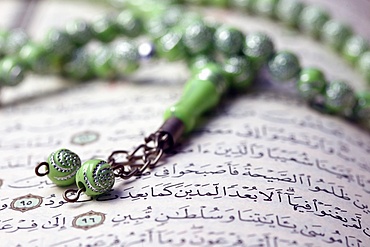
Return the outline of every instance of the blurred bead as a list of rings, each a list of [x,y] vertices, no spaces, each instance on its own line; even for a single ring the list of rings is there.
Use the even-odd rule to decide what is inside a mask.
[[[269,17],[274,17],[275,15],[275,9],[276,5],[278,2],[278,0],[259,0],[255,2],[254,8],[254,12],[255,12],[261,15]]]
[[[0,57],[6,54],[5,45],[6,47],[6,41],[8,36],[8,32],[4,31],[5,30],[0,30]]]
[[[243,50],[244,54],[250,57],[256,69],[260,68],[274,53],[274,46],[271,40],[266,34],[260,33],[253,33],[247,35],[245,40],[245,44]]]
[[[346,40],[342,49],[342,53],[345,59],[351,63],[354,64],[358,61],[359,58],[362,54],[363,53],[369,49],[369,45],[365,39],[359,36],[355,35],[353,35]]]
[[[296,76],[297,76],[300,71],[300,66],[298,58],[292,53],[290,52],[282,51],[282,52],[275,53],[277,54],[268,62],[268,67],[269,71],[274,78],[281,81],[286,81],[292,79]]]
[[[206,65],[213,63],[215,63],[215,60],[211,57],[208,55],[201,54],[196,56],[189,61],[189,66],[192,73],[193,74],[195,74],[199,72],[199,70],[203,69]]]
[[[24,68],[20,63],[15,57],[6,57],[1,60],[0,65],[0,86],[15,86],[19,84],[24,78]]]
[[[117,33],[116,29],[115,28],[115,21],[114,21],[112,16],[104,16],[97,19],[93,22],[91,27],[92,29],[93,36],[97,39],[103,42],[110,42],[116,37]]]
[[[311,35],[316,38],[319,38],[321,33],[322,28],[325,23],[329,19],[329,15],[323,10],[319,7],[310,5],[303,8],[303,10],[302,10],[298,21],[298,25],[301,30]]]
[[[165,35],[168,30],[168,28],[165,24],[160,16],[155,16],[146,21],[144,27],[146,31],[155,41],[158,39],[159,39]]]
[[[186,52],[185,47],[182,41],[182,37],[183,35],[181,31],[177,30],[171,30],[158,40],[156,47],[157,47],[158,55],[170,61],[173,61],[185,58],[186,56]]]
[[[210,81],[216,86],[218,94],[220,95],[224,94],[229,87],[229,82],[225,76],[224,70],[223,69],[219,64],[213,63],[208,63],[208,64],[194,74],[193,78],[197,80],[206,81]]]
[[[41,57],[45,55],[45,49],[41,45],[33,43],[34,42],[28,42],[27,44],[23,46],[21,50],[19,52],[19,56],[20,60],[24,66],[28,68],[33,69],[34,64],[38,62],[41,58]]]
[[[66,32],[69,36],[70,38],[75,44],[80,46],[85,44],[89,42],[92,38],[93,37],[90,24],[83,20],[77,20],[67,23],[66,28]]]
[[[126,75],[132,73],[138,69],[139,65],[139,55],[137,47],[134,44],[127,41],[120,41],[114,45],[112,49],[113,53],[112,62],[112,66],[117,74],[122,75]]]
[[[348,117],[352,116],[352,111],[356,103],[356,98],[354,93],[351,87],[346,83],[342,81],[334,81],[327,84],[325,96],[325,105],[328,111],[331,113],[339,114]]]
[[[27,34],[21,29],[15,29],[10,32],[6,40],[5,46],[4,50],[5,49],[6,54],[14,54],[18,52],[29,40],[29,38]]]
[[[109,47],[105,46],[101,46],[97,47],[92,53],[90,57],[90,66],[93,72],[97,77],[106,79],[111,78],[115,76],[114,70],[112,64],[112,59],[113,55],[112,51]]]
[[[345,40],[351,35],[351,32],[349,27],[337,21],[333,20],[328,20],[324,25],[322,29],[321,36],[322,40],[331,47],[338,51],[341,50]]]
[[[241,51],[243,47],[244,40],[244,36],[242,32],[237,29],[227,26],[223,25],[225,26],[220,26],[216,31],[214,35],[214,41],[216,48],[227,55],[232,55],[239,54]]]
[[[77,80],[85,80],[90,79],[93,75],[90,65],[90,57],[86,49],[87,48],[80,48],[73,52],[69,59],[65,64],[63,67],[63,73],[66,77],[71,78]]]
[[[240,10],[244,10],[251,11],[254,7],[254,5],[257,0],[229,0],[229,5],[234,8]]]
[[[360,72],[361,72],[369,84],[370,86],[370,51],[365,51],[360,57],[357,64],[358,67]]]
[[[252,83],[253,77],[254,79],[255,72],[253,68],[251,60],[247,57],[243,56],[244,57],[238,56],[234,56],[226,60],[223,67],[226,74],[230,79],[231,84],[230,87],[235,90],[238,91],[244,92],[247,88],[249,88]]]
[[[196,21],[188,26],[185,30],[183,38],[183,42],[188,51],[192,54],[198,54],[206,51],[211,49],[212,48],[213,40],[213,30],[209,27],[203,22]]]
[[[186,11],[184,8],[184,7],[176,5],[177,6],[172,6],[167,9],[162,16],[162,20],[165,26],[166,25],[168,27],[172,27],[178,24],[183,20],[184,16],[184,14]]]
[[[313,100],[316,96],[321,95],[325,92],[326,82],[324,76],[324,75],[321,70],[314,68],[306,68],[301,70],[297,84],[297,87],[298,91],[302,97],[309,101]]]
[[[44,43],[45,48],[48,52],[53,53],[54,56],[62,57],[70,53],[74,47],[72,41],[66,33],[59,30],[53,29],[51,30],[50,30],[45,38]]]
[[[354,110],[355,119],[366,126],[368,128],[370,128],[370,93],[368,92],[362,92],[357,95],[357,104]]]
[[[131,11],[126,10],[124,11],[123,11],[117,16],[116,21],[116,27],[119,31],[121,33],[129,37],[136,37],[140,35],[142,33],[143,29],[143,24],[141,20]]]
[[[276,6],[275,11],[275,15],[283,22],[291,26],[297,26],[299,17],[302,10],[304,6],[300,1],[294,0],[279,0]]]

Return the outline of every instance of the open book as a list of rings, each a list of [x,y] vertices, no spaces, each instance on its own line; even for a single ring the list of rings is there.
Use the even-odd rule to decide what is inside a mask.
[[[60,87],[58,79],[31,77],[23,87],[42,88],[45,81],[57,87],[33,99],[20,101],[14,100],[21,89],[3,93],[11,99],[0,110],[0,246],[244,246],[248,247],[315,246],[370,246],[370,138],[368,133],[341,119],[320,114],[310,109],[288,90],[269,85],[257,87],[256,91],[231,99],[227,99],[197,127],[196,131],[183,139],[174,154],[168,155],[154,168],[137,177],[125,181],[118,178],[111,193],[93,198],[83,196],[77,203],[67,203],[61,196],[65,188],[58,188],[45,177],[36,177],[33,170],[36,164],[45,160],[50,153],[62,147],[67,148],[80,155],[83,161],[93,158],[106,159],[113,150],[131,149],[141,143],[143,139],[161,125],[163,111],[179,98],[185,75],[181,69],[172,67],[170,76],[162,75],[163,67],[150,68],[126,82],[94,82],[87,84]],[[357,78],[352,72],[344,73],[333,54],[327,52],[303,62],[331,61],[328,66],[332,73],[342,73],[351,78]],[[160,73],[160,80],[148,82],[144,79]]]

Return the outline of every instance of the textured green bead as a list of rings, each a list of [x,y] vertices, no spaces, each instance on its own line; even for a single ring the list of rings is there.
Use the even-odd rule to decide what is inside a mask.
[[[300,16],[300,14],[304,6],[300,1],[294,0],[279,0],[275,8],[275,14],[278,19],[290,26],[294,27],[298,25],[298,20]]]
[[[24,78],[24,74],[25,70],[24,68],[18,60],[17,58],[13,57],[4,57],[0,62],[0,86],[15,86],[19,84]]]
[[[328,20],[324,25],[322,29],[321,35],[321,39],[327,44],[334,49],[340,51],[345,41],[351,35],[351,31],[349,27],[335,20]]]
[[[14,54],[18,53],[21,48],[29,41],[29,38],[27,34],[21,29],[15,29],[10,32],[7,37],[4,49],[5,49],[6,54]]]
[[[350,86],[346,83],[342,81],[333,81],[328,83],[325,94],[325,106],[330,113],[342,115],[348,117],[352,115],[352,111],[356,103],[356,98],[354,92]]]
[[[357,102],[356,106],[354,110],[355,119],[366,126],[368,128],[370,128],[370,92],[362,92],[357,95]]]
[[[370,86],[370,51],[365,51],[360,57],[358,61],[357,65],[359,69],[359,70],[362,74],[369,84]]]
[[[106,193],[113,187],[115,180],[114,174],[112,169],[110,165],[106,162],[102,160],[96,159],[92,159],[94,160],[89,160],[83,163],[83,164],[76,174],[76,183],[79,189],[82,189],[87,196],[94,196]]]
[[[198,54],[206,51],[211,49],[212,48],[213,40],[213,30],[203,22],[199,21],[197,21],[193,23],[186,27],[183,38],[183,42],[188,52],[192,54]]]
[[[74,46],[74,45],[72,41],[68,35],[64,32],[59,30],[53,29],[48,32],[48,33],[45,38],[44,43],[45,49],[54,56],[60,57],[64,56],[68,54],[73,50]]]
[[[251,86],[253,78],[254,78],[255,72],[253,68],[252,62],[249,57],[241,56],[234,56],[226,60],[223,67],[226,74],[230,79],[231,84],[230,85],[231,88],[238,91],[244,91]]]
[[[298,91],[302,97],[309,101],[313,100],[316,96],[321,95],[325,92],[326,85],[326,81],[324,75],[321,70],[314,68],[304,68],[306,69],[302,69],[299,75],[299,79],[297,83],[297,87]]]
[[[157,46],[156,46],[159,56],[166,59],[170,61],[180,60],[181,59],[186,58],[186,50],[182,40],[183,33],[179,30],[173,29],[175,30],[172,30],[167,33],[157,41]]]
[[[214,43],[217,49],[227,55],[234,55],[239,54],[242,50],[244,43],[244,36],[242,32],[235,28],[223,25],[216,29],[216,31],[214,35]]]
[[[81,165],[81,161],[79,156],[69,150],[65,149],[60,149],[52,153],[51,153],[47,161],[48,164],[47,175],[52,182],[59,186],[68,186],[74,183],[76,174]]]
[[[139,55],[137,47],[133,43],[126,41],[120,41],[113,46],[112,51],[113,52],[112,63],[113,68],[118,74],[122,75],[126,75],[131,73],[137,70],[139,66]]]
[[[300,71],[300,66],[298,58],[292,53],[287,51],[277,52],[276,54],[268,63],[268,67],[269,71],[274,78],[281,81],[286,81],[292,79],[296,76],[297,76]]]
[[[208,64],[195,75],[186,83],[183,94],[179,101],[173,106],[169,108],[165,111],[164,118],[166,120],[172,117],[175,117],[179,119],[184,123],[186,132],[189,132],[193,130],[198,119],[202,114],[216,106],[220,100],[222,95],[228,87],[228,83],[224,76],[222,68],[215,64]]]
[[[254,12],[264,16],[273,17],[275,16],[275,9],[276,5],[278,2],[278,0],[258,0],[257,2],[256,0],[254,7]]]
[[[260,68],[274,53],[274,47],[273,43],[269,37],[265,34],[261,33],[253,33],[247,35],[245,41],[244,47],[243,49],[243,53],[251,58],[254,65],[256,69]]]
[[[88,53],[85,48],[80,48],[73,52],[69,59],[65,64],[63,67],[63,73],[66,77],[71,78],[77,80],[85,80],[89,79],[93,77],[93,73],[91,68],[90,65],[90,57]]]
[[[104,16],[97,19],[93,22],[91,27],[93,35],[95,38],[103,42],[110,42],[116,37],[117,33],[117,31],[115,27],[115,21],[112,16]]]
[[[355,64],[363,53],[369,49],[369,45],[365,39],[357,35],[352,35],[354,36],[349,37],[345,42],[342,49],[342,54],[346,60],[353,64]]]
[[[113,52],[112,51],[109,47],[105,46],[98,46],[93,52],[90,57],[90,66],[93,72],[97,77],[102,78],[110,78],[114,77],[115,73],[112,63]]]
[[[229,0],[229,5],[234,8],[239,10],[243,10],[252,11],[257,0]]]
[[[320,36],[323,25],[328,21],[329,17],[329,16],[325,11],[320,8],[319,7],[310,5],[303,8],[301,12],[300,17],[298,21],[298,25],[301,30],[311,35],[316,38],[319,38]]]
[[[142,20],[135,15],[132,11],[126,10],[118,14],[116,18],[116,27],[120,33],[124,34],[125,36],[132,37],[136,37],[140,35],[143,31],[143,24]]]
[[[89,42],[93,37],[93,36],[90,24],[83,20],[75,20],[67,23],[65,31],[73,43],[79,46],[83,45]]]

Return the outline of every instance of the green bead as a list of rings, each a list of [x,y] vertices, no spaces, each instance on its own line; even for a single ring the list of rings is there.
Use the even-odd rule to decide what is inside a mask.
[[[115,180],[114,174],[112,169],[110,165],[106,162],[102,160],[96,159],[92,159],[94,160],[89,160],[83,163],[83,164],[76,174],[76,183],[79,189],[82,189],[87,196],[94,196],[106,193],[113,187]]]
[[[183,42],[187,50],[192,54],[198,54],[206,51],[211,49],[212,48],[213,40],[213,30],[203,22],[197,21],[193,23],[186,27],[183,38]]]
[[[68,186],[74,183],[76,174],[81,165],[81,161],[79,157],[74,153],[69,150],[65,149],[60,149],[50,155],[47,162],[48,164],[47,174],[50,180],[58,186]]]
[[[4,49],[7,55],[8,54],[14,54],[18,53],[21,48],[29,41],[29,38],[27,34],[21,29],[15,29],[10,32],[7,37]]]
[[[202,54],[197,56],[196,56],[189,61],[189,64],[190,70],[192,74],[196,74],[197,73],[207,65],[211,63],[214,63],[215,61],[212,57],[207,55]]]
[[[370,92],[362,92],[357,95],[357,102],[356,106],[354,110],[354,113],[356,120],[363,124],[368,128],[370,128]]]
[[[115,22],[112,16],[104,16],[95,20],[92,24],[91,29],[92,27],[92,32],[95,38],[103,42],[110,42],[116,37],[117,33],[117,31],[115,27]]]
[[[95,75],[100,78],[106,78],[104,79],[112,78],[115,76],[115,72],[112,63],[113,52],[112,51],[109,47],[105,46],[98,46],[93,52],[90,57],[90,66],[94,74]]]
[[[217,29],[214,35],[214,43],[217,49],[227,55],[235,55],[240,53],[243,47],[244,41],[244,36],[242,32],[234,28],[227,26],[223,25],[218,28]]]
[[[254,65],[256,69],[260,68],[274,53],[274,46],[271,40],[266,34],[260,33],[254,33],[246,35],[245,44],[243,49],[243,53],[251,58]]]
[[[183,94],[180,99],[176,104],[165,111],[164,118],[166,120],[172,117],[175,117],[179,119],[184,123],[186,132],[189,132],[193,130],[198,119],[203,113],[211,109],[217,105],[221,98],[222,93],[224,93],[228,85],[223,73],[222,68],[215,64],[208,64],[186,83]]]
[[[175,30],[172,30],[167,33],[157,41],[157,53],[158,53],[160,57],[164,58],[170,61],[180,60],[181,59],[186,58],[186,50],[182,40],[183,33],[179,30],[173,29]]]
[[[346,83],[342,81],[335,81],[328,83],[325,94],[325,107],[327,108],[328,112],[341,115],[348,117],[352,116],[352,111],[356,103],[356,98],[354,92],[350,86]]]
[[[293,54],[293,53],[285,51],[281,51],[283,52],[279,52],[269,61],[268,66],[269,71],[274,78],[281,81],[286,81],[292,79],[296,76],[297,76],[300,71],[300,66],[298,58]]]
[[[329,16],[325,11],[318,7],[310,5],[303,8],[303,10],[302,10],[298,21],[298,25],[301,30],[307,33],[316,38],[319,38],[320,36],[323,25],[328,21],[329,17]]]
[[[48,33],[44,41],[44,45],[46,50],[50,53],[52,53],[53,56],[62,57],[69,54],[73,49],[74,45],[72,41],[68,35],[64,32],[63,32],[59,30],[53,29],[48,32]]]
[[[357,35],[353,35],[346,40],[342,49],[342,54],[346,60],[353,64],[355,64],[363,53],[369,49],[369,45],[365,39]]]
[[[297,83],[297,87],[298,91],[302,97],[309,101],[313,100],[316,96],[321,95],[325,92],[326,82],[324,75],[321,70],[314,68],[304,68],[306,69],[302,69],[299,75],[299,79]]]
[[[229,0],[229,5],[234,8],[239,10],[243,10],[252,11],[257,0]]]
[[[300,14],[304,6],[300,1],[294,0],[279,0],[279,1],[276,6],[275,10],[275,14],[279,20],[280,19],[283,22],[290,26],[294,27],[298,25],[298,20],[300,16]]]
[[[91,70],[90,63],[90,57],[88,53],[85,48],[80,48],[73,52],[69,59],[65,64],[63,67],[63,72],[64,76],[77,80],[85,80],[90,79],[93,75],[92,68]]]
[[[19,59],[22,61],[23,65],[30,69],[33,69],[42,57],[45,56],[45,49],[41,45],[33,43],[34,42],[28,42],[27,44],[23,46],[21,50],[19,52]]]
[[[126,10],[124,11],[123,11],[117,16],[116,21],[116,27],[120,33],[124,34],[125,36],[132,37],[136,37],[140,35],[143,31],[143,24],[142,20],[137,17],[132,11]]]
[[[15,86],[19,84],[24,78],[24,73],[25,69],[24,68],[18,60],[17,58],[13,57],[4,57],[0,62],[0,86]]]
[[[184,15],[185,12],[186,14],[186,10],[182,7],[184,6],[175,5],[177,6],[172,6],[167,9],[163,14],[161,17],[164,24],[165,25],[168,27],[172,27],[179,24],[179,23],[183,21]]]
[[[254,12],[255,12],[258,14],[269,17],[274,17],[275,15],[275,9],[276,5],[278,2],[278,0],[259,0],[255,2],[254,8]]]
[[[156,17],[152,17],[146,22],[145,23],[144,27],[146,32],[156,41],[157,40],[164,36],[168,30],[168,29],[167,25],[163,22],[163,19],[159,16],[154,16]]]
[[[67,23],[66,28],[66,32],[69,36],[73,43],[74,43],[79,46],[83,45],[89,42],[92,38],[93,37],[90,24],[83,20],[77,20]]]
[[[338,51],[340,51],[343,45],[345,40],[351,35],[351,31],[349,27],[337,21],[333,20],[328,20],[324,25],[322,29],[321,36],[322,40],[331,47]]]
[[[120,41],[113,46],[113,51],[112,64],[113,68],[118,74],[122,75],[126,75],[131,73],[137,70],[139,66],[139,55],[137,47],[134,44],[127,41]]]
[[[362,73],[364,77],[370,85],[370,51],[365,51],[360,57],[357,64],[358,67],[360,72]]]
[[[252,65],[252,61],[248,57],[234,56],[236,57],[231,57],[225,61],[225,62],[223,67],[226,74],[230,79],[231,84],[230,87],[235,90],[240,91],[244,91],[251,86],[253,78],[254,78],[255,72]]]

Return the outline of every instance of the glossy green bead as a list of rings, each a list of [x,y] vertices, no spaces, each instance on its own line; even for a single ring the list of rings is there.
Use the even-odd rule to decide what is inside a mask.
[[[50,154],[47,161],[48,165],[47,171],[47,175],[52,182],[59,186],[68,186],[74,184],[76,174],[81,165],[81,161],[79,156],[69,150],[65,149],[60,149]]]
[[[93,35],[95,38],[103,42],[110,42],[116,37],[117,33],[117,31],[115,27],[115,21],[112,16],[104,16],[97,19],[93,22],[91,27]]]
[[[158,53],[160,57],[164,58],[170,61],[180,60],[181,59],[186,58],[186,50],[184,45],[182,41],[183,34],[182,31],[174,29],[170,31],[163,36],[156,42],[157,44],[156,49],[157,47],[157,53]]]
[[[175,117],[179,119],[184,123],[186,132],[189,132],[193,130],[198,119],[203,113],[211,109],[217,105],[221,98],[221,95],[226,91],[228,84],[224,76],[222,68],[215,64],[208,64],[195,75],[187,82],[182,96],[176,104],[165,111],[164,118],[166,120],[172,117]]]
[[[333,81],[328,83],[326,88],[325,97],[325,107],[327,108],[328,112],[341,115],[348,117],[352,115],[352,111],[356,103],[356,98],[354,92],[350,86],[346,83],[342,81]]]
[[[79,189],[82,189],[87,196],[94,196],[106,193],[113,187],[115,180],[114,174],[112,169],[110,165],[106,162],[102,160],[96,159],[92,159],[94,160],[89,160],[83,163],[83,164],[76,174],[76,183]]]
[[[225,25],[223,25],[216,29],[216,31],[214,35],[214,43],[217,49],[227,55],[232,55],[239,54],[242,50],[244,43],[244,36],[242,32],[235,28],[230,27]]]
[[[369,49],[369,45],[365,39],[357,35],[352,35],[354,36],[349,37],[345,42],[342,49],[342,54],[346,60],[353,64],[355,64],[363,53]]]
[[[193,23],[186,27],[183,38],[183,42],[188,52],[192,54],[198,54],[206,51],[211,49],[212,48],[213,40],[213,30],[203,22],[199,21],[197,21]]]
[[[366,126],[368,128],[370,128],[370,92],[362,92],[357,95],[357,102],[356,106],[354,110],[355,119]]]
[[[21,29],[15,29],[10,32],[7,37],[4,49],[5,49],[6,54],[14,54],[18,53],[21,48],[29,41],[29,38],[27,34]]]
[[[65,31],[73,43],[79,46],[83,45],[89,42],[93,37],[91,26],[90,24],[83,20],[75,20],[67,23]]]
[[[68,54],[73,50],[74,46],[74,45],[72,41],[68,35],[64,32],[59,30],[53,29],[48,32],[48,33],[45,38],[44,43],[45,49],[54,56],[60,57],[64,56]]]
[[[276,79],[282,81],[286,81],[292,79],[297,76],[300,71],[300,64],[298,59],[293,53],[285,51],[283,51],[275,54],[275,55],[268,63],[268,68],[271,75]]]
[[[126,41],[120,41],[115,44],[112,49],[113,55],[112,60],[112,64],[113,68],[118,74],[122,75],[126,75],[131,73],[137,70],[139,66],[139,55],[137,47],[133,43]]]
[[[252,11],[257,0],[229,0],[229,5],[234,8],[239,10],[243,10]]]
[[[316,38],[319,38],[320,36],[323,25],[328,21],[329,17],[328,13],[316,6],[309,5],[309,6],[304,7],[302,11],[298,20],[298,25],[301,30],[307,33]]]
[[[100,78],[111,78],[115,76],[115,72],[112,63],[113,52],[112,51],[109,47],[105,46],[98,46],[93,52],[90,57],[90,66],[94,74],[95,75]]]
[[[357,66],[359,70],[362,74],[369,84],[370,86],[370,51],[365,51],[360,57],[358,61]]]
[[[73,52],[69,59],[65,64],[63,67],[63,73],[66,77],[81,81],[81,80],[85,80],[89,79],[93,77],[93,73],[91,68],[90,65],[90,57],[88,53],[85,48],[80,48]]]
[[[0,86],[15,86],[19,84],[24,78],[24,75],[25,69],[21,64],[17,58],[13,57],[6,57],[1,60],[0,61]]]
[[[300,14],[304,6],[300,1],[294,0],[279,0],[275,8],[275,14],[277,18],[288,25],[293,27],[298,25],[298,20],[300,16]]]
[[[126,10],[123,11],[117,15],[116,20],[116,27],[120,33],[124,34],[125,36],[132,37],[136,37],[140,35],[143,31],[143,29],[144,29],[142,20],[135,15],[132,11]]]
[[[275,9],[276,5],[278,2],[278,0],[259,0],[255,2],[254,8],[254,12],[256,12],[256,13],[264,16],[273,17],[275,16]]]
[[[251,33],[253,34],[248,34],[245,39],[245,45],[244,43],[243,53],[251,58],[254,65],[256,69],[260,68],[274,53],[274,47],[273,43],[269,37],[265,34],[261,33]]]
[[[231,57],[226,60],[223,67],[226,74],[230,79],[231,84],[230,85],[231,88],[238,91],[244,91],[251,86],[253,78],[254,78],[255,74],[255,72],[253,68],[252,62],[249,57],[243,56],[233,56],[235,57]]]
[[[321,33],[321,39],[327,44],[334,49],[340,51],[345,41],[351,35],[351,31],[349,27],[335,20],[328,20],[323,26]]]
[[[316,96],[321,95],[325,92],[326,85],[326,81],[324,75],[321,70],[314,68],[306,68],[301,70],[297,84],[297,87],[298,91],[302,97],[309,101],[313,100]]]

